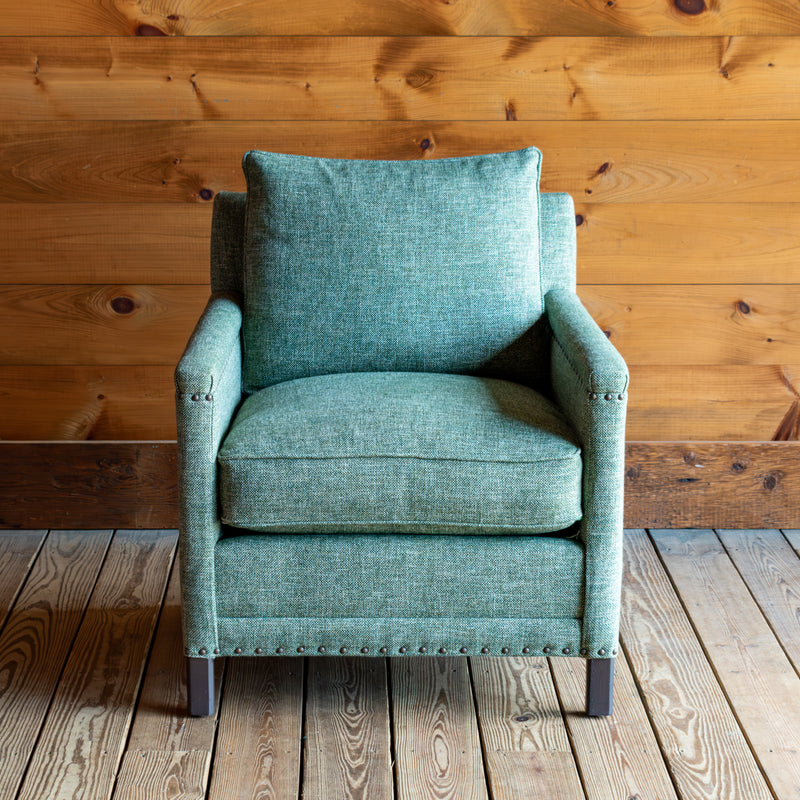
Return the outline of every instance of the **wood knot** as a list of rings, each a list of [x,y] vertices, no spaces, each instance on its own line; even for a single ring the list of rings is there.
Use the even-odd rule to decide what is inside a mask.
[[[706,9],[704,0],[674,0],[674,5],[677,10],[688,15],[697,15],[703,13]]]
[[[631,466],[626,470],[625,474],[627,479],[632,480],[637,480],[640,476],[640,468],[636,466]]]
[[[763,479],[763,485],[766,490],[771,491],[775,489],[780,481],[780,475],[776,473],[767,473]]]
[[[576,214],[575,218],[576,226],[580,226],[584,224],[585,219],[583,215],[581,214]]]
[[[694,464],[696,461],[696,456],[694,452],[690,451],[683,455],[683,462],[687,464]]]
[[[751,313],[751,308],[748,303],[742,300],[737,302],[736,307],[740,313],[745,315]]]
[[[435,73],[423,69],[414,70],[406,76],[406,83],[413,88],[419,89],[431,84],[435,79]]]
[[[514,104],[510,101],[506,103],[505,109],[506,119],[508,121],[516,121],[517,118]]]
[[[125,315],[132,313],[135,309],[136,305],[134,300],[132,298],[125,296],[119,296],[114,298],[110,302],[110,306],[115,313]]]
[[[201,200],[207,201],[212,200],[214,196],[214,192],[208,188],[203,188],[198,192],[199,196]]]
[[[609,170],[611,166],[610,162],[605,162],[597,169],[596,174],[598,176],[605,173]]]
[[[136,36],[152,37],[155,36],[167,36],[168,34],[155,26],[147,24],[140,24],[136,29]]]
[[[731,470],[736,473],[740,473],[746,470],[746,465],[738,461],[731,464]]]
[[[431,147],[431,143],[430,139],[426,138],[425,138],[420,141],[420,147],[423,151],[427,150]]]

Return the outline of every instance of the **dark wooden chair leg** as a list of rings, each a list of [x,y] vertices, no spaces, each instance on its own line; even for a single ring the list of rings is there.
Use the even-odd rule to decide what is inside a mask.
[[[187,673],[188,714],[195,717],[214,715],[214,660],[209,658],[186,657]]]
[[[588,716],[610,716],[613,711],[614,658],[610,659],[589,659],[587,664],[586,705],[586,712]]]

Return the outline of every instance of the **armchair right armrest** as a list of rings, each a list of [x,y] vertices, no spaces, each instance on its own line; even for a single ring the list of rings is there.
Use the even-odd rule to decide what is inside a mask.
[[[622,541],[626,408],[628,381],[628,372],[625,362],[594,321],[572,290],[551,290],[545,297],[545,308],[552,333],[551,356],[551,385],[556,400],[580,440],[583,456],[581,537],[586,550],[585,605],[581,649],[589,658],[608,657],[617,653],[622,567]]]

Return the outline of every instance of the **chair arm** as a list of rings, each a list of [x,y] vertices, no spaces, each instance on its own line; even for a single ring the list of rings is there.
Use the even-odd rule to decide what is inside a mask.
[[[218,512],[217,455],[220,444],[242,399],[242,360],[241,337],[242,314],[237,295],[219,293],[212,295],[192,335],[175,372],[178,451],[178,483],[180,526],[181,585],[183,602],[189,612],[184,618],[191,621],[191,629],[184,630],[184,643],[187,654],[196,656],[200,650],[211,653],[217,639],[214,570],[214,550],[222,530]]]
[[[586,550],[585,579],[585,603],[581,648],[588,657],[609,657],[617,648],[622,568],[622,540],[626,409],[628,374],[625,362],[582,305],[574,292],[560,289],[549,292],[545,297],[545,307],[552,335],[550,371],[553,395],[582,444],[583,457],[581,537]]]

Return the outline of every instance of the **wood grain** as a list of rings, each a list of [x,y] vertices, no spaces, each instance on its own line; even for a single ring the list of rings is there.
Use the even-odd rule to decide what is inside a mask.
[[[4,443],[0,447],[0,527],[32,528],[37,526],[24,521],[49,518],[56,527],[100,527],[92,521],[103,517],[110,526],[175,528],[178,524],[177,503],[177,453],[175,443],[141,442],[129,443],[112,442]]]
[[[160,440],[175,438],[173,365],[137,365],[63,366],[20,365],[0,367],[0,401],[5,413],[0,419],[0,440],[51,440],[80,439]],[[797,398],[790,386],[800,387],[800,365],[699,365],[632,365],[626,429],[627,439],[634,441],[746,441],[770,441]],[[47,402],[48,396],[58,396],[58,403]],[[692,392],[687,394],[686,385],[692,385]]]
[[[479,120],[645,120],[796,119],[800,114],[800,50],[795,37],[686,37],[681,39],[593,37],[339,37],[259,37],[201,39],[160,37],[131,38],[22,37],[9,39],[0,53],[0,75],[4,99],[0,119],[21,120],[85,119],[356,120],[404,119]]]
[[[717,527],[755,527],[766,524],[778,527],[793,525],[798,518],[796,476],[800,475],[800,446],[789,442],[749,443],[699,442],[665,443],[639,442],[627,444],[625,475],[625,526],[630,528],[645,527],[663,527],[686,528],[694,523]],[[729,526],[723,520],[732,518],[742,520],[737,526]]]
[[[49,286],[29,285],[4,287],[3,302],[6,306],[6,333],[0,339],[0,363],[54,365],[85,364],[176,364],[208,299],[208,286],[108,286],[86,285]]]
[[[221,709],[219,713],[219,730],[208,800],[281,800],[298,796],[303,698],[303,659],[259,657],[259,658],[229,658]]]
[[[578,283],[597,284],[662,284],[799,283],[800,276],[800,203],[595,203],[577,202],[576,209],[578,248]]]
[[[111,537],[111,531],[52,531],[44,543],[0,638],[0,761],[3,765],[0,775],[0,796],[14,799],[34,750],[40,730],[87,605]],[[3,534],[3,539],[14,537],[9,534]]]
[[[800,680],[763,617],[744,583],[713,532],[700,530],[680,531],[657,530],[651,532],[659,552],[744,732],[776,797],[795,798],[800,781],[800,705],[796,702],[800,694]]]
[[[628,530],[625,534],[621,630],[622,643],[680,797],[696,800],[738,800],[745,797],[755,800],[770,800],[772,796],[710,665],[646,533],[641,530]]]
[[[631,441],[710,441],[770,441],[776,435],[779,425],[798,399],[793,387],[800,387],[800,365],[733,365],[703,366],[654,364],[629,366],[630,384],[625,436]]]
[[[614,714],[610,717],[588,717],[585,713],[585,685],[586,663],[584,659],[570,658],[551,658],[550,664],[576,759],[588,800],[613,800],[632,797],[653,798],[659,800],[678,800],[624,655],[620,653],[615,660]]]
[[[121,760],[133,707],[167,578],[176,541],[175,535],[162,531],[117,531],[63,673],[19,795],[20,800],[43,800],[67,797],[78,800],[109,796]]]
[[[364,800],[390,800],[394,796],[390,738],[386,660],[379,658],[346,657],[320,658],[309,658],[306,703],[303,790],[303,800],[339,800],[360,798]]]
[[[796,342],[800,331],[800,318],[796,313],[800,300],[800,285],[725,285],[712,286],[650,285],[646,286],[616,285],[583,285],[578,287],[578,294],[589,312],[622,354],[629,365],[740,365],[793,363],[797,350]]]
[[[24,439],[33,440],[159,440],[176,438],[174,371],[174,365],[141,366],[137,365],[60,366],[0,366],[0,400],[4,413],[0,420],[0,440]]]
[[[800,320],[795,310],[800,306],[800,284],[691,286],[655,285],[582,285],[578,287],[578,296],[630,365],[768,365],[796,363]],[[10,365],[160,365],[176,364],[209,297],[206,285],[148,286],[59,286],[27,285],[5,287],[0,306],[8,331],[0,340],[0,362]]]
[[[84,526],[124,524],[129,527],[177,527],[177,454],[174,442],[42,442],[0,444],[0,527],[25,528],[48,525],[47,519],[61,528],[78,522]],[[626,446],[625,527],[685,527],[694,524],[722,527],[755,527],[766,524],[776,527],[800,526],[800,510],[796,501],[800,468],[800,445],[792,442],[686,442],[629,442]]]
[[[578,243],[578,282],[588,284],[800,283],[800,203],[580,203],[576,206]],[[207,284],[211,210],[209,204],[135,203],[11,203],[0,206],[0,257],[4,265],[3,278],[6,283],[63,283],[66,269],[70,283]]]
[[[134,752],[146,762],[157,753],[176,752],[182,760],[188,752],[205,751],[210,756],[216,735],[217,713],[207,717],[189,717],[187,713],[186,674],[182,640],[179,560],[176,556],[172,569],[143,683],[126,749]],[[218,713],[225,659],[216,659],[215,664],[215,708]],[[189,762],[195,776],[203,763],[192,756]],[[164,754],[161,768],[169,772],[172,762]],[[135,776],[140,768],[132,764]]]
[[[52,203],[11,204],[0,205],[0,259],[4,265],[3,283],[83,284],[112,283],[152,284],[207,283],[209,276],[209,248],[211,224],[211,206],[198,204]]]
[[[4,532],[0,537],[0,632],[27,577],[32,563],[38,552],[47,533],[47,530],[20,530],[12,534]]]
[[[552,798],[556,800],[574,800],[584,795],[546,659],[542,658],[501,658],[479,657],[471,659],[471,675],[490,795],[495,800],[512,800],[527,796]]]
[[[796,670],[800,675],[800,559],[778,530],[719,530],[718,536],[768,622],[771,628]]]
[[[485,34],[518,35],[693,35],[800,34],[800,14],[791,0],[722,0],[689,8],[696,13],[684,13],[679,5],[648,0],[634,4],[566,0],[557,4],[540,0],[484,0],[474,3],[432,3],[422,0],[380,4],[366,0],[345,0],[334,4],[321,0],[298,0],[290,4],[269,0],[240,0],[224,3],[156,0],[144,7],[117,0],[99,5],[88,0],[37,0],[25,6],[6,0],[0,4],[0,35],[171,35],[229,36],[246,34],[321,35],[349,34],[406,36],[423,34],[471,36]]]
[[[398,800],[457,800],[488,800],[478,733],[466,659],[446,657],[412,658],[393,658],[390,663],[392,692],[397,794]]]
[[[195,800],[203,800],[211,758],[209,751],[195,751],[183,752],[171,750],[160,752],[146,752],[128,751],[124,755],[113,796],[113,800]]]
[[[331,157],[408,159],[455,156],[516,149],[536,144],[543,152],[542,191],[569,191],[578,201],[607,202],[712,203],[797,202],[795,167],[800,161],[800,145],[795,122],[787,120],[675,122],[558,121],[476,122],[401,121],[376,122],[216,121],[63,121],[56,126],[47,121],[7,122],[0,127],[0,202],[157,202],[206,202],[220,189],[244,191],[244,181],[240,166],[242,154],[250,148]]]

